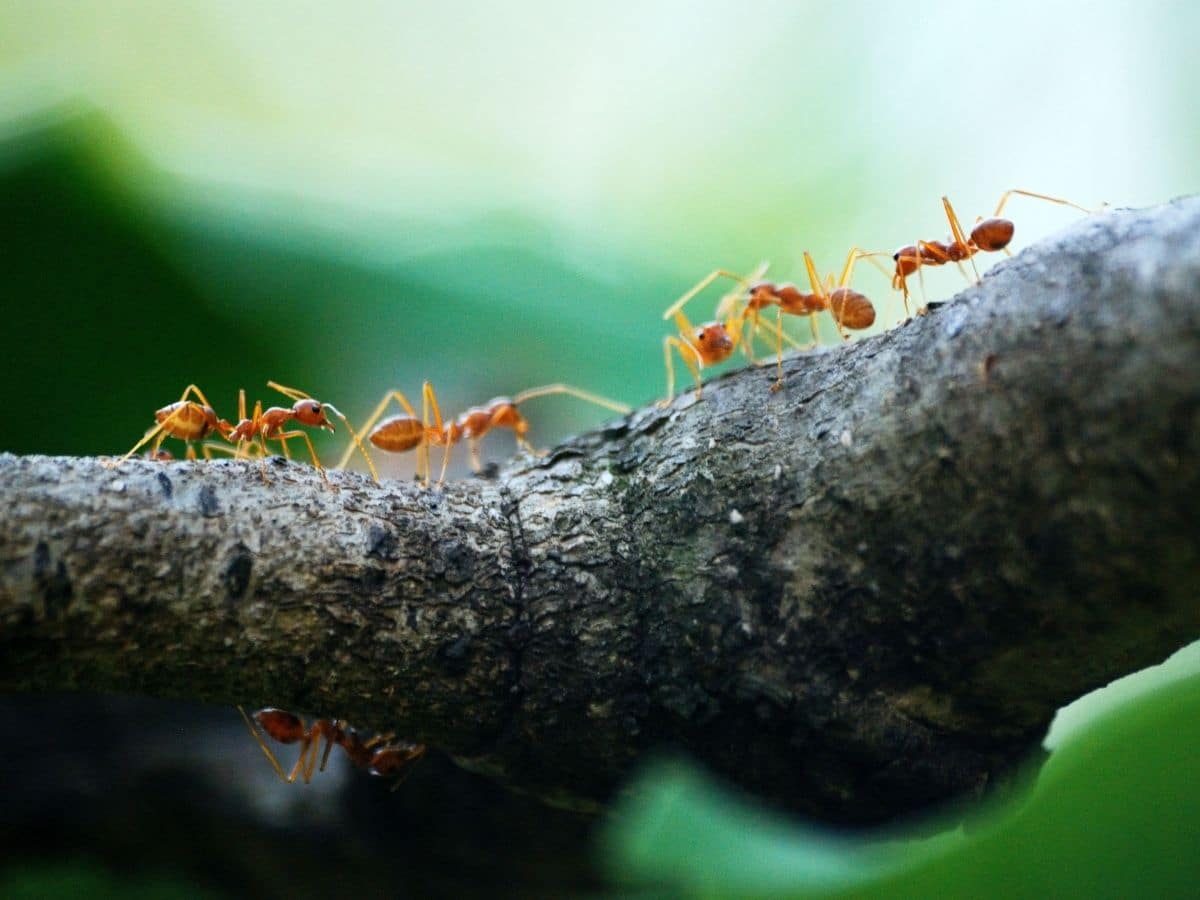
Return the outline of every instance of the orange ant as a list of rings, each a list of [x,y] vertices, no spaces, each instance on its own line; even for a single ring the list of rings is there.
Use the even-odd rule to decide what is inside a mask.
[[[667,372],[667,397],[658,403],[660,407],[669,406],[675,395],[675,378],[671,348],[676,350],[691,373],[696,384],[697,397],[702,396],[702,379],[700,371],[703,367],[719,364],[729,358],[740,346],[749,360],[754,363],[752,340],[743,340],[745,321],[750,317],[755,334],[760,326],[759,311],[773,301],[766,300],[764,294],[753,295],[756,285],[767,283],[757,281],[768,268],[764,262],[747,278],[724,269],[714,270],[698,282],[663,312],[663,320],[674,319],[679,336],[666,336],[663,341],[664,362]],[[721,276],[738,283],[738,288],[721,299],[715,313],[717,319],[694,326],[681,310],[686,304]],[[778,320],[774,329],[782,356],[782,341],[787,340],[793,347],[801,346],[784,333]],[[737,303],[745,301],[747,291],[752,295],[744,309],[737,311]]]
[[[104,463],[109,469],[119,466],[135,454],[139,449],[152,440],[154,444],[148,452],[149,458],[162,459],[163,452],[171,459],[169,452],[161,450],[161,445],[167,437],[173,437],[184,441],[187,447],[186,458],[191,461],[197,458],[192,442],[201,441],[215,431],[228,439],[234,427],[225,420],[219,418],[203,393],[196,385],[190,384],[182,394],[180,400],[155,411],[156,424],[121,459]],[[210,458],[207,444],[202,448],[206,458]],[[188,399],[193,394],[199,402]]]
[[[295,714],[275,708],[267,708],[256,711],[251,719],[239,705],[238,710],[256,742],[281,780],[290,784],[300,777],[308,785],[316,771],[324,771],[334,744],[341,746],[353,765],[375,776],[397,776],[411,763],[422,757],[427,749],[425,745],[411,742],[397,742],[391,733],[363,740],[358,731],[342,720],[316,719],[310,727],[306,727],[303,719]],[[255,726],[255,721],[269,737],[283,744],[301,743],[300,756],[290,772],[285,775],[282,766]],[[317,759],[323,739],[325,748],[318,768]],[[405,778],[399,777],[391,790],[398,788]]]
[[[418,418],[413,407],[400,390],[390,390],[383,397],[364,425],[364,431],[372,444],[385,452],[399,453],[414,449],[418,451],[417,476],[427,485],[430,479],[429,446],[445,447],[438,485],[444,482],[452,447],[465,439],[468,444],[472,468],[477,472],[482,469],[478,442],[493,428],[508,428],[512,430],[520,447],[531,452],[536,452],[526,438],[530,425],[518,408],[523,402],[543,396],[563,393],[622,414],[629,414],[630,407],[568,385],[560,383],[529,389],[510,398],[498,397],[479,407],[472,407],[452,421],[444,421],[431,383],[426,380],[423,385],[423,415]],[[400,404],[405,413],[379,421],[392,399]],[[355,449],[349,446],[337,466],[344,467]]]
[[[671,349],[675,348],[693,375],[699,397],[702,391],[700,368],[726,360],[740,344],[753,361],[750,341],[743,339],[745,321],[750,318],[754,334],[759,329],[761,312],[769,306],[776,306],[775,324],[777,377],[770,390],[779,391],[783,381],[782,366],[783,340],[798,345],[786,337],[782,324],[782,315],[808,315],[813,347],[817,341],[817,313],[828,309],[843,339],[849,338],[844,329],[861,330],[873,325],[875,317],[874,307],[866,296],[848,286],[856,261],[871,255],[857,248],[851,248],[839,281],[835,283],[832,275],[823,283],[808,252],[803,253],[812,293],[804,293],[794,285],[755,280],[750,282],[725,270],[714,270],[663,312],[663,319],[674,318],[679,331],[679,337],[669,336],[664,339],[664,356],[668,378],[668,396],[662,405],[669,405],[674,396],[674,374]],[[719,277],[730,277],[739,282],[745,290],[726,295],[717,306],[718,320],[693,327],[681,310],[684,304]],[[761,267],[752,278],[760,276],[765,267]],[[736,308],[738,303],[745,303],[739,314]]]
[[[1008,248],[1016,229],[1012,220],[999,217],[1011,195],[1017,194],[1075,208],[1085,213],[1094,212],[1067,200],[1020,189],[1011,189],[1003,194],[992,216],[985,219],[979,218],[967,237],[947,196],[941,197],[952,235],[945,241],[921,241],[902,247],[892,255],[896,265],[892,278],[893,288],[902,290],[906,314],[909,310],[909,293],[906,278],[915,272],[924,266],[940,266],[952,261],[960,266],[963,260],[970,260],[977,282],[981,279],[973,258],[978,252],[995,252],[1003,250],[1006,254],[1012,255]]]
[[[244,449],[257,443],[264,481],[266,479],[265,458],[268,454],[266,440],[279,440],[285,457],[291,459],[286,440],[299,437],[305,442],[314,465],[325,482],[329,483],[326,472],[307,433],[301,430],[283,431],[285,425],[294,421],[300,424],[334,432],[335,428],[325,413],[331,412],[343,421],[351,435],[354,444],[363,454],[376,481],[378,477],[358,435],[343,414],[331,404],[318,401],[301,391],[268,380],[267,386],[294,400],[292,407],[273,407],[263,410],[261,401],[256,401],[252,415],[246,416],[245,390],[239,392],[239,420],[226,437],[237,445],[235,456],[240,456]]]

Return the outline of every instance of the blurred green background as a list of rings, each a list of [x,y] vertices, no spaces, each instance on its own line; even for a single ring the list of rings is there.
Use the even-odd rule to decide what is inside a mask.
[[[306,389],[359,421],[390,386],[418,396],[422,379],[433,380],[446,413],[539,383],[565,380],[637,405],[664,394],[661,310],[714,266],[746,271],[765,258],[778,279],[798,279],[804,249],[827,271],[839,266],[851,244],[878,250],[946,233],[938,198],[948,193],[964,218],[990,213],[1003,190],[1017,186],[1093,204],[1150,205],[1200,189],[1200,7],[1186,3],[706,3],[576,4],[121,2],[0,2],[0,258],[3,262],[0,449],[24,453],[117,453],[126,450],[190,381],[201,385],[223,415],[232,416],[238,387],[269,402],[268,378]],[[539,445],[606,419],[606,413],[557,399],[529,409]],[[1077,212],[1018,198],[1008,207],[1017,224],[1014,250],[1077,220]],[[897,321],[902,308],[880,273],[864,266],[855,282],[881,309],[876,331]],[[953,269],[927,274],[930,298],[947,296],[963,284]],[[501,435],[488,444],[488,458],[508,456],[512,440]],[[716,290],[694,308],[699,320],[716,300]],[[391,475],[412,471],[407,460],[388,463]],[[332,456],[341,436],[317,444]],[[1068,715],[1087,724],[1087,704]]]
[[[835,270],[852,244],[879,250],[946,232],[938,198],[947,192],[965,218],[991,211],[1003,190],[1018,185],[1084,203],[1153,204],[1200,186],[1195,38],[1200,12],[1188,4],[1068,6],[1014,3],[985,10],[957,4],[650,3],[622,9],[583,5],[250,4],[227,2],[9,2],[0,3],[0,225],[3,229],[5,350],[0,375],[9,390],[0,448],[23,452],[123,452],[152,422],[152,413],[194,381],[231,417],[238,386],[271,403],[267,378],[304,388],[360,420],[389,386],[416,395],[424,378],[432,379],[448,412],[535,384],[564,379],[637,405],[663,394],[660,310],[714,266],[746,270],[765,258],[778,279],[801,278],[800,253],[809,248],[823,270]],[[548,399],[530,411],[540,444],[601,420],[604,412]],[[1076,212],[1018,198],[1016,248],[1075,220]],[[878,329],[897,321],[901,308],[882,275],[864,265],[856,283],[881,306]],[[930,296],[946,296],[963,283],[951,270],[929,273]],[[506,456],[513,446],[497,436],[490,456]],[[704,318],[716,296],[696,302],[695,318]]]

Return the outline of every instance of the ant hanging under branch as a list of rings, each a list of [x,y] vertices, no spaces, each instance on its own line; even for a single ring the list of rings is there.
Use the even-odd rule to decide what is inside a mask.
[[[242,707],[237,708],[255,741],[280,779],[289,784],[301,778],[307,785],[317,771],[324,771],[333,747],[340,746],[354,765],[373,776],[398,778],[391,790],[397,789],[406,777],[409,765],[422,757],[428,748],[423,744],[396,740],[392,734],[383,734],[364,740],[358,731],[343,720],[315,719],[310,727],[297,715],[274,707],[257,710],[251,719]],[[291,771],[285,774],[282,766],[259,732],[259,728],[269,737],[282,744],[300,744],[300,755]],[[320,748],[323,739],[325,743],[324,753]]]

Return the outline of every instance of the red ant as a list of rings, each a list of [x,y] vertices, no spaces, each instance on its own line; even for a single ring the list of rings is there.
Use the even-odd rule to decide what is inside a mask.
[[[630,407],[562,383],[529,389],[509,398],[495,398],[485,405],[471,408],[451,421],[444,421],[431,383],[426,381],[423,386],[423,415],[418,419],[414,409],[402,392],[390,389],[384,396],[363,426],[369,441],[381,450],[397,453],[418,449],[417,475],[427,485],[430,479],[429,446],[445,447],[438,485],[444,482],[452,447],[465,439],[468,444],[472,468],[477,472],[482,468],[479,452],[479,441],[494,428],[512,429],[520,448],[535,452],[526,438],[530,424],[517,407],[530,399],[553,394],[566,394],[623,414],[629,414]],[[393,398],[406,413],[378,421]],[[344,467],[355,449],[349,446],[337,466]]]
[[[668,405],[674,397],[674,375],[671,352],[673,346],[690,370],[697,385],[697,397],[703,389],[699,368],[726,360],[741,344],[751,360],[750,340],[743,338],[745,320],[751,319],[754,334],[760,328],[760,312],[772,305],[776,307],[776,322],[773,329],[776,339],[777,378],[770,390],[777,391],[782,387],[782,353],[784,340],[799,346],[784,334],[782,315],[808,315],[813,347],[817,341],[817,313],[828,309],[843,339],[849,338],[845,329],[860,330],[874,324],[875,309],[866,296],[848,286],[856,261],[871,255],[857,248],[851,248],[839,281],[823,283],[808,252],[803,253],[812,293],[804,293],[793,284],[746,280],[725,270],[714,270],[663,312],[663,319],[674,318],[679,331],[679,337],[664,338],[664,356],[668,378],[668,396],[662,405]],[[726,295],[716,308],[719,319],[695,328],[681,311],[685,304],[718,277],[730,277],[739,282],[745,290]],[[736,309],[738,303],[745,303],[739,314]]]
[[[906,314],[909,310],[909,294],[906,278],[924,266],[940,266],[952,261],[960,266],[962,261],[969,259],[978,282],[979,274],[973,258],[978,252],[995,252],[1003,250],[1006,254],[1012,255],[1007,248],[1014,234],[1015,226],[1011,220],[999,217],[1011,195],[1017,194],[1075,208],[1085,213],[1094,212],[1067,200],[1020,189],[1011,189],[1003,194],[991,218],[977,220],[968,237],[947,197],[941,197],[952,235],[945,241],[921,241],[901,248],[891,255],[896,264],[892,280],[894,289],[902,290]]]
[[[191,461],[197,458],[192,442],[201,441],[215,431],[228,439],[234,427],[225,420],[220,419],[203,393],[196,385],[191,384],[183,391],[180,400],[155,411],[156,424],[120,459],[104,464],[111,469],[117,467],[134,455],[139,449],[152,440],[154,444],[148,452],[150,458],[162,459],[165,452],[168,459],[172,458],[168,451],[161,450],[161,445],[167,437],[173,437],[184,441],[187,447],[186,458]],[[207,445],[202,448],[206,458],[210,458]],[[193,394],[199,402],[187,399]]]
[[[245,390],[239,392],[239,420],[226,437],[237,445],[235,455],[239,457],[247,445],[259,447],[264,480],[266,476],[264,459],[268,454],[266,440],[279,440],[285,457],[291,459],[286,440],[299,437],[305,442],[314,465],[328,485],[328,478],[308,434],[301,430],[283,431],[285,425],[294,421],[300,424],[334,432],[335,428],[325,413],[331,412],[343,421],[351,435],[354,444],[363,454],[376,481],[378,477],[358,435],[343,414],[331,404],[318,401],[301,391],[269,381],[267,386],[295,400],[291,407],[273,407],[263,410],[261,401],[256,401],[252,415],[246,416]]]
[[[256,711],[251,719],[239,705],[238,710],[256,742],[281,780],[290,784],[300,776],[307,785],[317,771],[324,771],[333,746],[341,746],[353,765],[375,776],[397,776],[411,763],[421,758],[427,750],[426,745],[407,741],[397,742],[392,734],[378,735],[367,740],[361,738],[358,731],[342,720],[317,719],[307,728],[302,718],[284,710],[267,708]],[[301,743],[300,757],[287,775],[255,726],[255,721],[269,737],[283,744]],[[326,746],[318,769],[317,760],[323,738]],[[405,778],[399,776],[391,790],[398,788]]]
[[[701,368],[725,362],[740,346],[750,362],[756,362],[751,339],[743,339],[746,319],[751,318],[755,334],[760,326],[759,310],[774,301],[766,300],[763,293],[746,300],[747,292],[753,293],[755,286],[766,282],[758,282],[767,267],[764,262],[747,279],[725,269],[714,270],[698,282],[663,312],[663,320],[674,319],[679,336],[666,336],[663,341],[664,362],[667,373],[667,397],[657,405],[661,407],[669,406],[675,395],[675,377],[671,350],[675,348],[693,376],[698,397],[702,395]],[[721,276],[736,281],[738,288],[721,299],[715,312],[717,319],[694,326],[682,311],[682,307]],[[778,320],[774,328],[780,351],[783,340],[800,349],[799,344],[785,334]],[[748,305],[738,313],[736,307],[740,301]]]

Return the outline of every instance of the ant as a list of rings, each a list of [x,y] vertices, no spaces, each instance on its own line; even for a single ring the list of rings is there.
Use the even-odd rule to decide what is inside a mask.
[[[1068,200],[1020,189],[1010,189],[1003,194],[992,216],[977,220],[968,237],[946,195],[941,198],[952,235],[945,241],[918,241],[914,244],[902,247],[891,256],[896,264],[892,280],[893,288],[902,290],[906,315],[909,311],[909,293],[906,278],[916,271],[922,279],[923,294],[923,278],[918,270],[924,266],[940,266],[952,261],[960,266],[963,260],[970,261],[978,283],[980,276],[973,258],[978,252],[995,252],[1003,250],[1006,254],[1012,255],[1007,248],[1013,237],[1015,228],[1013,220],[999,217],[1009,199],[1016,194],[1071,207],[1089,214],[1094,212]]]
[[[377,735],[364,741],[358,731],[343,720],[317,719],[307,728],[303,719],[295,714],[275,708],[267,708],[256,711],[251,718],[240,705],[238,710],[256,742],[281,780],[290,784],[300,777],[308,785],[316,771],[324,771],[334,744],[341,746],[352,764],[374,776],[397,776],[411,763],[422,757],[427,749],[423,743],[397,742],[392,734]],[[269,737],[283,744],[301,743],[300,757],[287,775],[255,726],[255,721]],[[325,746],[318,769],[317,760],[323,738]],[[391,790],[397,789],[407,776],[398,778]]]
[[[162,443],[168,437],[173,437],[184,441],[187,447],[186,458],[193,461],[197,458],[192,442],[201,441],[215,431],[229,440],[233,427],[225,419],[220,419],[203,393],[196,385],[190,384],[184,391],[179,400],[160,409],[155,412],[156,424],[120,459],[104,463],[109,468],[116,468],[135,454],[139,449],[152,440],[154,444],[148,452],[149,458],[162,460],[174,458],[168,451],[161,450]],[[206,459],[211,457],[205,444],[202,448]],[[193,395],[198,399],[188,400]]]
[[[498,397],[481,406],[471,408],[451,421],[443,420],[432,385],[426,380],[422,388],[423,414],[418,418],[413,407],[400,390],[390,390],[383,397],[364,425],[368,440],[382,451],[397,453],[418,449],[417,476],[427,485],[430,479],[429,447],[444,446],[443,460],[437,485],[444,483],[452,447],[463,440],[467,441],[473,470],[479,472],[482,468],[478,442],[493,428],[509,428],[514,432],[518,445],[523,449],[536,453],[526,438],[530,425],[519,409],[520,404],[537,397],[558,394],[566,394],[622,414],[629,414],[630,407],[566,384],[559,383],[528,389],[510,398]],[[399,403],[405,413],[379,421],[392,398]],[[337,467],[344,467],[353,453],[353,447],[348,447]]]
[[[768,267],[764,262],[747,278],[724,269],[717,269],[705,276],[663,312],[663,320],[674,319],[679,336],[666,336],[663,341],[664,361],[667,373],[667,397],[657,405],[664,408],[670,405],[675,395],[675,378],[672,353],[673,347],[690,371],[696,384],[696,396],[702,396],[702,379],[700,371],[703,367],[719,364],[729,358],[740,346],[749,360],[754,363],[752,340],[743,340],[745,321],[750,317],[755,334],[760,326],[759,311],[774,302],[762,292],[754,294],[755,287],[768,284],[759,280]],[[687,303],[721,276],[738,283],[738,288],[722,297],[715,312],[717,319],[694,326],[681,310]],[[792,346],[802,349],[798,343],[784,333],[778,319],[774,328],[780,350],[780,361],[782,341],[787,340]],[[738,302],[748,303],[739,313],[736,309]]]
[[[860,330],[871,326],[875,319],[874,307],[866,296],[848,287],[855,263],[871,254],[854,247],[849,253],[839,281],[835,283],[832,275],[823,283],[808,251],[803,254],[812,293],[805,293],[791,283],[778,284],[757,280],[751,282],[725,270],[715,270],[682,296],[664,312],[663,319],[674,318],[679,331],[679,337],[664,338],[664,355],[668,378],[668,396],[661,406],[669,405],[674,396],[674,377],[671,348],[676,348],[696,381],[698,397],[702,390],[699,368],[726,360],[741,344],[752,361],[751,340],[743,340],[745,321],[751,319],[753,334],[759,330],[761,312],[769,306],[776,306],[775,334],[777,377],[770,390],[778,391],[783,384],[782,362],[783,342],[786,338],[794,346],[800,346],[786,336],[782,324],[782,315],[808,315],[813,344],[808,349],[817,344],[817,312],[829,311],[843,339],[849,339],[845,329]],[[683,305],[718,277],[730,277],[741,283],[743,291],[726,295],[717,306],[718,319],[695,328],[682,312]],[[751,278],[758,278],[766,268],[761,267]],[[745,304],[739,314],[736,309],[738,302]]]
[[[287,439],[300,438],[305,442],[314,465],[325,482],[329,484],[326,472],[307,433],[301,430],[283,431],[285,425],[294,421],[300,424],[334,432],[335,428],[325,413],[331,412],[343,421],[351,435],[354,444],[365,457],[373,477],[378,481],[378,476],[357,433],[343,414],[331,404],[318,401],[301,391],[268,380],[267,386],[294,400],[292,407],[273,407],[263,410],[261,401],[256,401],[251,417],[246,416],[245,390],[239,392],[239,420],[226,437],[237,445],[235,456],[240,456],[244,448],[258,444],[263,477],[266,481],[265,458],[268,454],[266,440],[279,440],[285,457],[291,459]]]

